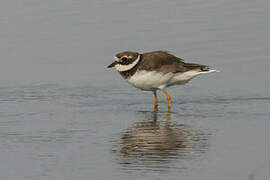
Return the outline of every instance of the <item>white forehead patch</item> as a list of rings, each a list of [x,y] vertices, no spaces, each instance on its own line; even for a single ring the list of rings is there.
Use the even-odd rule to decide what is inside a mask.
[[[119,58],[115,56],[114,59],[115,61],[119,62],[121,60]]]
[[[138,55],[137,59],[132,63],[128,65],[126,65],[116,64],[115,67],[117,70],[117,71],[122,72],[123,71],[127,71],[131,69],[138,63],[140,59],[140,55]],[[119,61],[119,58],[115,57],[114,59],[117,61]]]

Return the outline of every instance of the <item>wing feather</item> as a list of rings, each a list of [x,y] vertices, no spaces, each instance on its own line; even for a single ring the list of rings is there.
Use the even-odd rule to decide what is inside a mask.
[[[165,73],[173,72],[174,73],[179,72],[183,72],[187,71],[187,68],[183,65],[185,64],[183,59],[177,57],[165,51],[157,51],[149,53],[144,53],[142,59],[142,66],[140,66],[142,70],[153,70]]]
[[[142,54],[142,59],[140,69],[143,70],[154,70],[160,72],[166,73],[173,72],[173,73],[184,72],[192,70],[204,71],[208,71],[209,67],[205,65],[196,64],[190,63],[185,63],[183,59],[177,57],[171,54],[166,51],[157,51],[153,52],[147,53]]]

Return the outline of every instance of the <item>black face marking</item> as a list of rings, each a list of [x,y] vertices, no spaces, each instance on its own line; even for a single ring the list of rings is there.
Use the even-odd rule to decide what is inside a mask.
[[[139,65],[141,62],[141,56],[140,59],[138,63],[132,68],[130,70],[126,71],[118,72],[120,73],[122,77],[126,79],[131,77],[131,76],[135,74],[138,69]],[[129,59],[126,60],[128,61],[132,60],[131,61],[129,64],[133,62],[135,60]]]
[[[122,57],[118,63],[122,65],[127,65],[131,64],[134,60],[132,58]]]
[[[139,54],[140,53],[128,51],[124,51],[126,52],[122,52],[115,55],[116,58],[120,60],[116,62],[119,64],[124,65],[128,65],[135,61],[137,58]]]
[[[128,58],[126,57],[122,57],[121,60],[122,61],[124,62],[127,61]]]

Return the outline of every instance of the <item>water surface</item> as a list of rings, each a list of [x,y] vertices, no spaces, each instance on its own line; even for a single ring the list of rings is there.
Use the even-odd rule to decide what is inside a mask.
[[[270,90],[269,71],[270,43],[269,2],[265,0],[256,1],[232,0],[221,2],[211,0],[157,1],[138,1],[128,2],[119,0],[107,1],[69,1],[60,0],[54,1],[27,0],[23,1],[0,1],[0,149],[0,179],[162,179],[269,179],[270,157],[269,159],[270,144],[268,140],[270,123]],[[189,62],[207,64],[222,71],[198,77],[185,86],[172,87],[168,89],[173,101],[171,114],[167,112],[166,99],[162,93],[158,93],[160,101],[158,113],[153,110],[154,99],[152,93],[138,90],[127,84],[116,71],[106,68],[113,60],[114,54],[126,50],[145,52],[155,50],[167,50]]]

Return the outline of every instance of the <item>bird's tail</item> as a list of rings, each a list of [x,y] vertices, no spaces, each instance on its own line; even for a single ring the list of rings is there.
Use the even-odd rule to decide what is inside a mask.
[[[219,72],[221,71],[214,69],[210,69],[209,66],[207,70],[203,69],[200,69],[200,72],[203,73],[210,73],[215,72]]]
[[[200,74],[204,73],[219,72],[221,71],[215,69],[211,69],[209,66],[205,65],[196,64],[190,63],[185,63],[185,67],[189,69],[190,70],[198,70],[196,71],[200,72]]]

